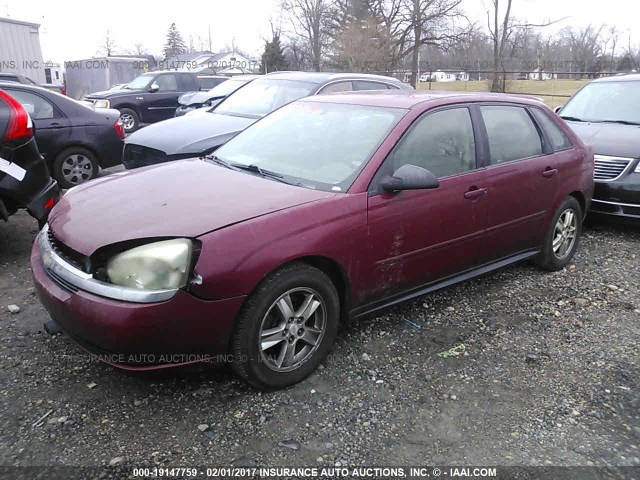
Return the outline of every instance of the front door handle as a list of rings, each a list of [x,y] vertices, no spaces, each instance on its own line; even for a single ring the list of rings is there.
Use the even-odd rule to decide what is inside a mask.
[[[51,123],[50,126],[50,128],[55,129],[65,128],[63,127],[65,126],[59,123]]]
[[[549,178],[555,175],[558,171],[557,169],[552,169],[549,167],[542,172],[543,177]]]
[[[467,199],[473,200],[478,198],[486,194],[488,189],[484,188],[478,188],[474,187],[468,191],[464,193],[464,198]]]

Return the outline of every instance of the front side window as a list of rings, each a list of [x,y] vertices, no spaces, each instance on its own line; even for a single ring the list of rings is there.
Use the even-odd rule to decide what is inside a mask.
[[[490,148],[490,164],[494,165],[521,159],[542,155],[542,141],[537,129],[530,116],[523,107],[506,105],[487,105],[479,107],[485,124]]]
[[[418,120],[401,140],[391,155],[394,171],[406,164],[410,164],[424,168],[428,170],[439,178],[446,177],[470,171],[476,168],[476,159],[475,140],[469,110],[465,107],[458,107],[430,113]]]
[[[172,74],[164,74],[157,77],[155,82],[159,87],[159,91],[178,91],[176,75]]]
[[[327,94],[340,92],[353,91],[353,86],[351,81],[344,81],[342,82],[338,82],[330,84],[326,86],[321,89],[320,94]]]
[[[284,107],[252,125],[217,150],[215,156],[233,166],[253,166],[279,175],[286,181],[309,188],[344,193],[350,186],[395,125],[408,111],[404,109],[307,101],[300,101]]]

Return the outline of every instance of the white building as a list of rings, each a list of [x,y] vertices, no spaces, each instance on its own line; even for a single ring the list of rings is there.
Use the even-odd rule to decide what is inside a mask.
[[[539,68],[528,74],[529,80],[550,80],[556,78],[557,78],[557,74],[553,74],[545,72],[544,69],[541,73]]]
[[[64,78],[63,67],[59,64],[51,62],[45,62],[44,67],[45,83],[60,86],[64,86]]]
[[[0,18],[0,71],[18,73],[23,75],[37,83],[45,83],[45,75],[43,58],[39,35],[39,24],[21,21],[10,18]]]
[[[444,82],[465,81],[469,81],[469,73],[464,72],[438,70],[432,73],[431,74],[427,73],[422,74],[419,79],[420,82]]]

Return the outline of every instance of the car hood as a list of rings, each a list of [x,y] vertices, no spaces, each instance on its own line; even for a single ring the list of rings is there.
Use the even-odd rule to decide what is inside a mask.
[[[226,96],[217,95],[213,95],[208,92],[189,92],[182,95],[178,100],[179,104],[187,106],[191,105],[195,105],[202,104],[210,100],[217,99],[222,99]]]
[[[302,204],[330,197],[337,194],[289,185],[250,174],[232,170],[197,159],[188,159],[111,175],[76,187],[67,192],[49,215],[49,227],[57,239],[81,254],[89,256],[101,247],[128,240],[167,237],[181,237],[194,238],[214,230]]]
[[[134,94],[146,93],[147,91],[144,89],[121,89],[119,90],[101,91],[88,94],[83,98],[100,99],[110,99],[118,97],[122,97]]]
[[[125,143],[148,147],[162,151],[169,155],[188,154],[199,155],[225,143],[257,120],[256,119],[212,113],[195,117],[185,115],[150,125],[133,133],[126,139]]]
[[[640,156],[640,126],[634,126],[608,123],[576,122],[566,121],[572,129],[581,139],[585,143],[592,146],[595,154],[613,156],[636,158]]]

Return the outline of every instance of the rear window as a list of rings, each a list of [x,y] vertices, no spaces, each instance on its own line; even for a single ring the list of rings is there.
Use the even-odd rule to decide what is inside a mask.
[[[573,147],[572,143],[562,130],[553,122],[545,112],[537,108],[533,108],[532,113],[547,135],[555,152],[557,151],[569,149]]]

